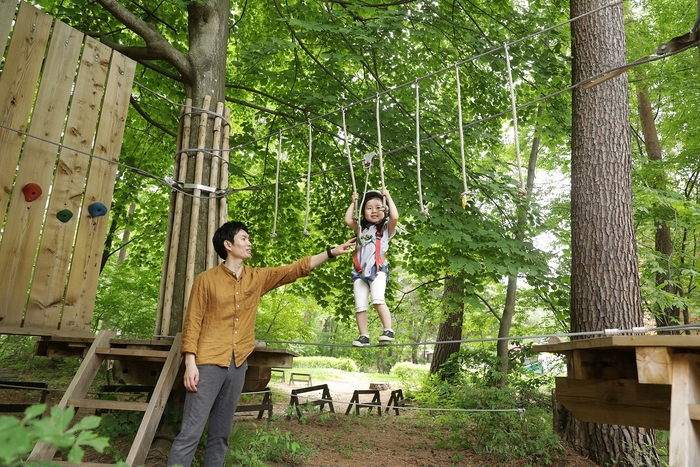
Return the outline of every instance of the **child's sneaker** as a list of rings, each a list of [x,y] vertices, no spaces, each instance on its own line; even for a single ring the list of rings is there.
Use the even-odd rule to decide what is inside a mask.
[[[359,337],[352,342],[352,345],[356,347],[363,347],[368,346],[370,345],[370,341],[368,336],[360,335]]]
[[[394,340],[394,332],[391,330],[384,330],[382,334],[379,336],[378,341],[381,342],[389,342]]]

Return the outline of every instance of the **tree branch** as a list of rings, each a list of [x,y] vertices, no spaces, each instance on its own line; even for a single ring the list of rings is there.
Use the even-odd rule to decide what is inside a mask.
[[[151,118],[148,114],[140,105],[132,95],[129,100],[131,104],[138,113],[150,124],[164,132],[169,135],[176,138],[177,134],[168,129],[167,127]]]
[[[135,59],[147,59],[149,60],[158,59],[166,61],[174,66],[182,75],[186,81],[190,82],[193,74],[190,62],[186,54],[181,53],[167,41],[153,25],[139,18],[115,0],[97,0],[98,3],[124,25],[143,39],[146,43],[146,47],[121,47],[115,49],[129,57]]]

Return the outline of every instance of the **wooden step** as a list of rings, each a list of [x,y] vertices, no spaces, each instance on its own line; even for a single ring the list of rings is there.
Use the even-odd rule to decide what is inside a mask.
[[[73,467],[114,467],[116,464],[93,463],[89,463],[83,462],[79,463],[75,463],[64,461],[56,461],[52,460],[50,464],[54,464],[62,466]]]
[[[114,348],[112,347],[104,347],[96,349],[96,354],[110,360],[126,360],[137,361],[160,362],[165,362],[170,351],[164,351],[145,349]]]
[[[689,417],[691,420],[700,421],[700,404],[689,404],[688,407],[689,413]]]
[[[79,408],[101,409],[114,410],[128,410],[145,412],[148,408],[148,403],[143,402],[119,401],[95,399],[70,399],[67,405]]]

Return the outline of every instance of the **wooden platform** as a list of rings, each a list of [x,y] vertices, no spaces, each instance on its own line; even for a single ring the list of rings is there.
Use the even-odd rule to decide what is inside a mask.
[[[676,335],[643,335],[639,336],[615,336],[533,346],[533,351],[559,353],[566,355],[567,377],[556,378],[556,398],[580,421],[661,429],[670,431],[669,450],[669,466],[674,467],[688,467],[696,465],[700,455],[700,350],[700,336]]]

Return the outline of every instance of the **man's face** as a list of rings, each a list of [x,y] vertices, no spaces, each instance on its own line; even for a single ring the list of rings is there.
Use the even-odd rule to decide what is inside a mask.
[[[247,260],[252,256],[252,245],[249,234],[244,230],[240,230],[234,237],[233,242],[225,241],[225,247],[232,257],[236,259]]]

